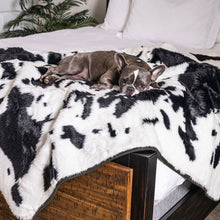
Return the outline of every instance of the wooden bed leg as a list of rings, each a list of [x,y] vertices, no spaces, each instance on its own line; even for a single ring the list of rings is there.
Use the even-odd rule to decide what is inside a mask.
[[[131,220],[151,220],[153,216],[154,193],[155,188],[156,166],[157,160],[157,156],[156,152],[152,151],[140,151],[142,152],[133,153],[126,155],[115,160],[117,163],[133,168],[133,187],[132,191]]]

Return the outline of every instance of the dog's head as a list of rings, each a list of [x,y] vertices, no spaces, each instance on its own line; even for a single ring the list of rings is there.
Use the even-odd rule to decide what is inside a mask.
[[[125,58],[122,54],[118,53],[115,53],[114,58],[117,65],[118,70],[120,74],[119,81],[120,92],[121,92],[129,96],[133,96],[138,93],[148,89],[151,83],[155,81],[164,71],[165,70],[165,66],[164,65],[160,65],[152,69],[148,69],[138,66],[136,63],[132,64],[128,64]]]

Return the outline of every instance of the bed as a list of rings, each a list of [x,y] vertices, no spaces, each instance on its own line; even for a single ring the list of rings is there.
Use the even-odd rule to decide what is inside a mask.
[[[184,178],[171,169],[167,165],[167,163],[160,157],[163,162],[156,160],[156,153],[150,149],[144,149],[135,148],[134,152],[128,151],[126,155],[122,155],[116,152],[111,158],[104,161],[104,163],[111,161],[133,169],[133,177],[131,215],[130,219],[168,219],[166,218],[175,219],[179,218],[186,219],[202,219],[218,204],[206,197],[201,189],[190,183],[190,178]],[[5,48],[0,55],[6,55],[11,52],[7,48],[22,48],[26,51],[30,51],[33,55],[40,54],[43,58],[53,54],[55,60],[57,54],[65,55],[74,53],[75,51],[79,52],[101,50],[113,50],[130,52],[137,55],[141,50],[143,54],[148,53],[149,48],[160,48],[174,52],[180,52],[186,54],[190,58],[196,58],[190,53],[203,55],[203,59],[206,54],[217,59],[208,59],[208,62],[217,66],[219,65],[218,57],[220,56],[220,43],[216,42],[212,49],[188,49],[183,47],[173,46],[169,44],[153,43],[148,40],[123,38],[118,31],[108,29],[105,24],[100,27],[87,27],[74,30],[62,30],[49,33],[38,34],[20,38],[4,39],[0,40],[0,48]],[[91,169],[85,169],[87,172],[93,170],[103,164],[103,162]],[[21,56],[23,52],[19,54],[19,49],[13,51]],[[196,56],[197,62],[204,62]],[[47,216],[47,218],[53,219],[53,216]],[[137,167],[141,164],[145,164],[145,166]],[[19,56],[17,56],[18,62],[19,66]],[[42,209],[45,205],[40,206]],[[51,190],[50,194],[54,194]],[[197,212],[194,211],[196,208]],[[74,175],[69,176],[74,177]]]

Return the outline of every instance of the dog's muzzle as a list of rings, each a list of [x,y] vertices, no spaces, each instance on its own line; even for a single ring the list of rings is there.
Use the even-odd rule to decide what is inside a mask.
[[[135,88],[131,86],[127,87],[125,94],[126,92],[126,95],[131,96],[135,95]]]

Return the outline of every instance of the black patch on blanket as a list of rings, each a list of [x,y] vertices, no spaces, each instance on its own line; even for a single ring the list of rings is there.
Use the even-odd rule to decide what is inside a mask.
[[[44,187],[44,191],[47,191],[51,185],[51,183],[52,179],[56,179],[57,177],[57,171],[54,167],[53,164],[52,159],[51,157],[50,163],[49,165],[45,167],[43,171]]]
[[[78,132],[77,131],[73,126],[64,126],[63,129],[64,134],[62,135],[61,136],[62,139],[70,139],[70,141],[75,147],[79,149],[83,148],[85,137],[85,135],[81,134]]]
[[[217,132],[214,128],[212,131],[212,136],[216,136],[217,134]]]
[[[55,148],[55,146],[53,142],[51,145],[51,149],[54,150]]]
[[[214,157],[214,153],[212,153],[211,162],[210,160],[210,165],[212,165]]]
[[[21,205],[23,199],[22,198],[19,192],[18,187],[19,189],[18,183],[16,183],[16,185],[15,183],[11,189],[11,192],[12,198],[18,207]]]
[[[9,176],[11,172],[10,173],[10,168],[9,169],[8,167],[7,172]]]
[[[187,103],[189,107],[192,117],[201,116],[205,116],[212,111],[220,109],[220,71],[217,67],[204,63],[200,64],[196,63],[190,63],[189,66],[184,74],[180,75],[179,80],[186,88],[188,94]]]
[[[214,156],[214,160],[213,167],[214,169],[218,166],[220,159],[220,146],[219,144],[215,150]]]
[[[6,111],[0,115],[0,125],[5,128],[0,130],[0,136],[1,148],[6,156],[9,158],[13,166],[15,175],[15,180],[27,173],[32,162],[35,157],[35,149],[41,134],[41,130],[44,123],[51,120],[49,115],[44,119],[46,120],[40,121],[32,120],[31,116],[28,115],[26,108],[32,104],[34,97],[30,94],[26,93],[22,94],[17,87],[13,87],[8,97],[8,102]]]
[[[6,79],[6,78],[10,80],[14,79],[16,76],[16,74],[15,69],[13,64],[9,62],[4,62],[6,63],[1,63],[1,65],[4,70],[3,74],[2,75],[1,79]]]
[[[195,152],[190,140],[186,132],[185,133],[179,125],[178,131],[180,136],[183,141],[185,147],[186,153],[189,157],[190,160],[193,161],[196,159],[195,154]]]
[[[179,95],[178,96],[171,94],[173,93],[168,92],[170,100],[172,101],[172,106],[174,111],[176,112],[181,109],[182,109],[184,113],[185,123],[185,129],[189,139],[187,142],[185,140],[184,143],[190,142],[190,139],[194,141],[194,140],[198,140],[198,139],[194,130],[192,126],[192,124],[196,124],[196,119],[192,115],[188,105],[186,105],[187,100],[189,100],[189,97],[187,93],[185,91],[184,93],[184,97],[183,97]],[[189,152],[191,151],[186,151],[186,153]],[[184,140],[184,138],[181,139]],[[190,157],[192,156],[190,155],[189,155]],[[182,136],[183,138],[183,135]]]
[[[143,53],[143,51],[141,51],[135,56],[139,58],[139,56],[140,58]]]
[[[116,130],[113,129],[111,123],[108,123],[107,126],[108,126],[108,130],[110,134],[111,137],[116,137]]]
[[[59,53],[50,52],[48,56],[48,64],[56,64],[57,65],[60,61],[62,58],[61,54]]]
[[[91,131],[95,134],[98,134],[102,129],[94,129]]]
[[[176,112],[185,105],[185,102],[184,97],[183,97],[180,95],[173,95],[172,93],[168,92],[169,96],[169,98],[171,101],[173,110]]]
[[[54,84],[56,88],[60,88],[60,84],[66,80],[64,79],[60,79],[62,80],[55,81],[54,83],[50,83],[50,85],[53,85]]]
[[[39,102],[42,98],[43,97],[45,96],[43,95],[41,95],[37,97],[36,101]]]
[[[0,100],[0,104],[3,102],[4,98],[1,98]]]
[[[159,121],[158,118],[148,119],[150,118],[144,118],[142,124],[146,123],[149,124],[153,124],[154,125]]]
[[[134,97],[128,98],[124,96],[119,96],[117,97],[111,97],[112,101],[117,100],[115,99],[119,99],[119,101],[116,105],[115,108],[115,112],[112,114],[114,115],[118,118],[120,118],[122,115],[123,114],[130,110],[133,105],[134,105],[135,101]],[[101,97],[100,99],[102,99]]]
[[[81,116],[84,120],[89,116],[91,112],[91,108],[93,103],[93,97],[92,97],[93,95],[87,92],[81,92],[77,90],[75,92],[76,98],[75,96],[75,101],[76,103],[79,99],[84,105],[84,107],[83,112]]]
[[[170,121],[168,116],[165,111],[161,110],[160,111],[163,117],[164,124],[167,129],[170,129]]]
[[[195,54],[191,53],[192,55],[196,57],[199,61],[212,60],[216,61],[220,60],[220,57],[216,56],[211,56],[199,54]]]
[[[43,75],[47,72],[48,68],[44,67],[36,67],[40,73],[42,75]]]
[[[5,84],[4,83],[0,85],[0,90],[2,90],[3,89]]]
[[[66,101],[64,101],[64,104],[63,108],[67,108],[68,107],[68,103],[69,103],[72,97],[72,96],[76,96],[75,97],[74,101],[76,102],[80,100],[83,105],[83,111],[81,117],[81,118],[85,120],[89,116],[91,112],[91,108],[93,103],[93,97],[94,95],[90,93],[86,92],[83,92],[76,90],[72,92],[71,92],[68,97]]]
[[[121,95],[117,95],[118,93],[118,91],[114,90],[107,93],[106,93],[104,97],[101,97],[97,100],[100,106],[100,108],[106,108],[110,106],[111,104],[117,100],[118,101],[116,105],[115,106],[115,111],[113,114],[117,117],[115,118],[120,118],[122,115],[128,111],[135,105],[136,101],[152,101],[154,104],[158,99],[159,97],[165,93],[165,91],[161,90],[148,90],[140,93],[132,97],[129,97],[125,95],[119,94]]]
[[[151,63],[156,63],[158,62],[163,63],[168,67],[174,66],[187,62],[194,62],[193,60],[181,54],[173,52],[160,48],[157,48],[153,50],[151,54],[152,54],[152,58],[150,60]]]
[[[98,102],[100,106],[100,108],[105,108],[109,106],[117,97],[115,96],[119,93],[117,92],[119,91],[113,90],[109,92],[108,92],[104,95],[105,96],[100,98],[99,97]]]
[[[159,83],[158,81],[158,85],[161,87],[163,87],[166,83],[164,81],[160,81]]]
[[[125,129],[125,133],[128,134],[130,133],[130,127],[126,128]]]
[[[176,87],[172,86],[168,86],[163,89],[171,91],[176,91]]]
[[[0,49],[0,62],[7,60],[18,59],[18,60],[27,61],[33,61],[31,62],[40,61],[44,61],[43,57],[40,55],[39,54],[35,55],[27,51],[22,48],[14,47],[10,48],[4,49]]]
[[[91,86],[95,84],[96,84],[96,82],[90,81],[85,81],[77,80],[75,81],[71,81],[65,85],[65,88],[69,87],[71,85],[76,83],[76,82],[80,84],[81,85],[86,85],[90,87]]]
[[[194,140],[198,140],[197,136],[196,135],[194,130],[193,129],[192,124],[196,124],[196,120],[192,115],[188,105],[186,105],[186,103],[189,98],[188,94],[184,92],[184,97],[183,97],[179,95],[174,95],[168,91],[169,97],[172,102],[172,106],[174,111],[176,112],[181,109],[183,110],[185,119],[185,129],[189,139]],[[186,151],[186,153],[189,152],[191,151]],[[184,140],[184,138],[181,139]],[[187,141],[190,142],[190,140]],[[186,141],[183,142],[186,143]],[[183,133],[182,136],[183,138]],[[189,156],[191,157],[190,154]]]
[[[65,85],[65,88],[69,87],[70,85],[75,84],[75,81],[71,81]]]
[[[163,90],[153,89],[149,90],[147,90],[136,95],[134,97],[136,101],[152,101],[153,104],[155,104],[158,100],[161,95],[165,95],[167,93]],[[166,89],[169,90],[169,88]],[[135,102],[134,103],[135,105]]]
[[[27,77],[26,79],[22,79],[22,82],[26,85],[30,84],[30,81]]]

